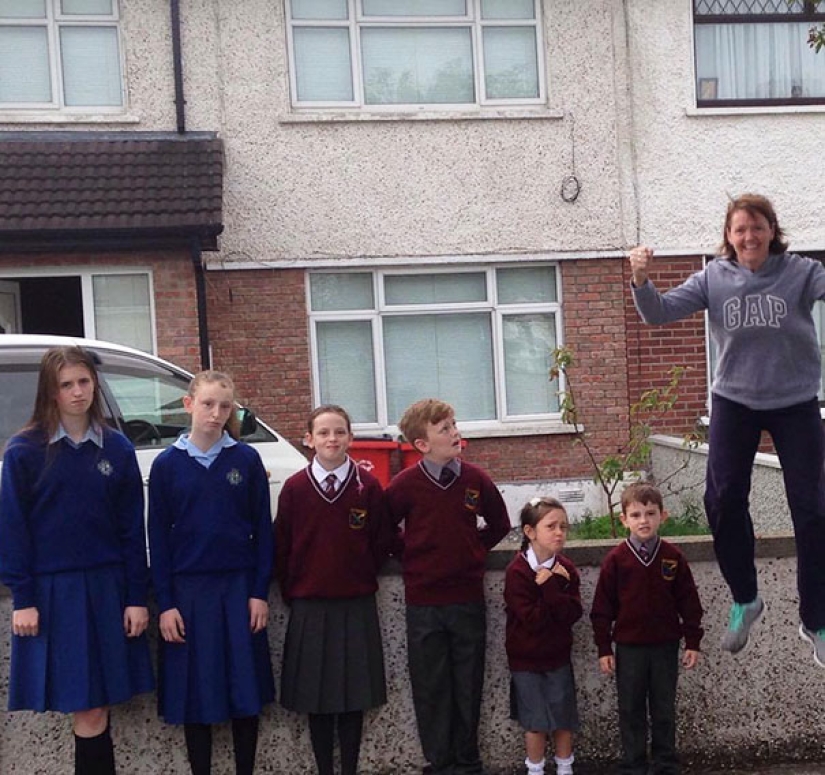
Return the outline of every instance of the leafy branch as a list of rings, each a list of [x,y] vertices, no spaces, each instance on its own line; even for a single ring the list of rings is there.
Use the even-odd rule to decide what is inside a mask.
[[[601,456],[591,442],[580,419],[578,398],[575,380],[571,378],[571,370],[574,365],[574,356],[571,348],[561,347],[553,350],[552,355],[553,365],[550,371],[550,381],[564,377],[564,389],[559,392],[562,421],[573,427],[576,443],[581,445],[592,469],[594,482],[600,486],[606,498],[613,537],[617,535],[617,514],[620,509],[620,499],[617,492],[627,473],[640,471],[648,465],[652,448],[650,440],[654,423],[673,409],[679,398],[679,387],[686,371],[685,367],[674,367],[669,371],[670,379],[665,387],[646,390],[629,409],[629,420],[628,437],[619,446],[616,452]],[[699,442],[694,433],[685,437],[685,445],[692,450]],[[668,480],[689,464],[687,458],[678,470],[668,475]]]

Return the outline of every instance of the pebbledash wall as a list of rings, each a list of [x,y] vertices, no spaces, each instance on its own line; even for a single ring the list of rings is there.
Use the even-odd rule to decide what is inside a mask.
[[[703,654],[697,669],[681,673],[678,700],[678,740],[684,759],[695,766],[734,766],[792,760],[825,761],[825,747],[821,736],[822,674],[812,661],[809,647],[799,640],[793,543],[790,537],[761,538],[757,545],[760,587],[767,604],[765,620],[756,627],[748,651],[735,658],[718,648],[730,600],[706,537],[679,541],[692,566],[705,610]],[[417,775],[424,764],[418,743],[407,673],[402,583],[395,566],[380,578],[379,604],[384,640],[389,703],[367,714],[359,772],[365,775]],[[509,678],[504,650],[503,569],[515,550],[513,543],[492,552],[487,578],[488,652],[480,736],[483,757],[491,773],[515,775],[524,757],[521,730],[509,718]],[[587,615],[576,627],[573,657],[582,727],[574,745],[580,771],[600,773],[619,756],[614,681],[600,675]],[[187,772],[181,729],[166,725],[157,719],[154,695],[146,695],[114,709],[112,724],[120,772],[136,775],[170,775]],[[0,714],[0,771],[5,775],[69,775],[72,771],[72,739],[69,719],[59,714],[5,713]],[[273,705],[263,713],[257,772],[302,775],[314,771],[305,719]],[[571,545],[567,552],[582,572],[582,598],[587,612],[591,603],[599,563],[613,541]],[[6,707],[11,599],[0,587],[0,706]],[[272,588],[270,639],[277,676],[287,612]],[[216,729],[213,773],[224,775],[232,772],[230,734],[225,725]],[[156,616],[150,632],[156,638]]]

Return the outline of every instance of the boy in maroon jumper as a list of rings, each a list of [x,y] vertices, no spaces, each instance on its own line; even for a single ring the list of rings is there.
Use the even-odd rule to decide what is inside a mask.
[[[393,523],[404,522],[402,564],[405,587],[409,668],[420,741],[432,775],[469,775],[483,772],[477,738],[484,674],[486,631],[484,580],[487,553],[510,531],[510,522],[502,497],[490,477],[478,467],[460,460],[461,439],[450,404],[429,398],[409,406],[399,423],[403,435],[423,455],[418,464],[397,474],[386,491]]]
[[[621,521],[631,535],[608,554],[602,564],[592,607],[591,618],[602,673],[616,675],[619,711],[619,722],[623,756],[619,769],[620,775],[647,775],[648,706],[650,710],[653,775],[675,775],[681,771],[676,750],[675,707],[680,641],[684,637],[685,649],[681,662],[686,669],[692,669],[699,659],[702,608],[690,568],[681,551],[658,536],[659,525],[666,519],[661,492],[651,485],[637,482],[623,491]],[[616,642],[616,654],[614,658],[611,640]]]

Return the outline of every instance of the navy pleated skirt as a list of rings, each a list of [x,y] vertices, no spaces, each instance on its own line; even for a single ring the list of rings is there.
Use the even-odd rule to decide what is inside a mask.
[[[386,700],[386,690],[382,644],[375,595],[354,598],[294,599],[291,604],[290,617],[285,639],[281,685],[281,704],[287,709],[303,713],[328,714],[364,710],[384,704]]]
[[[138,694],[151,691],[154,685],[147,637],[127,638],[124,631],[125,577],[123,567],[108,567],[41,575],[36,577],[35,602],[39,615],[39,634],[35,636],[12,636],[9,710],[55,711],[69,713],[121,703]]]
[[[159,649],[159,682],[158,699],[159,713],[166,722],[174,724],[189,723],[211,724],[256,715],[276,697],[266,629],[254,635],[250,629],[249,599],[252,586],[248,573],[243,571],[220,573],[179,575],[174,578],[174,595],[185,626],[185,643],[177,644],[161,641]]]

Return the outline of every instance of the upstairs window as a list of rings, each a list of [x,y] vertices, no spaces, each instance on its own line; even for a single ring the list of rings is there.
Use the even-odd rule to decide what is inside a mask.
[[[297,107],[330,108],[417,108],[421,106],[465,106],[539,104],[544,97],[539,9],[537,0],[286,0],[287,8],[292,104]]]
[[[694,0],[695,49],[697,106],[702,107],[825,104],[825,55],[816,53],[808,44],[811,28],[825,23],[825,2],[812,0]]]
[[[116,0],[0,0],[0,108],[15,109],[117,110],[123,106],[123,88],[117,5]]]

